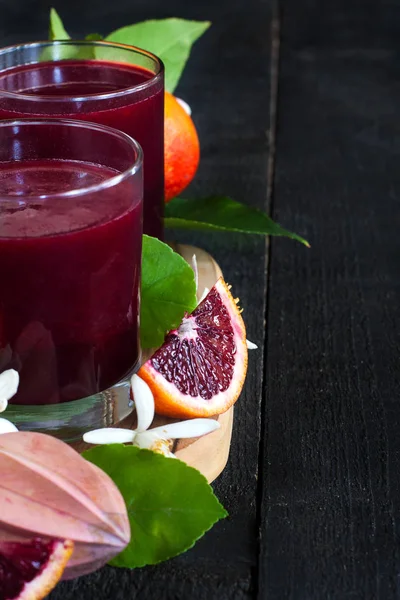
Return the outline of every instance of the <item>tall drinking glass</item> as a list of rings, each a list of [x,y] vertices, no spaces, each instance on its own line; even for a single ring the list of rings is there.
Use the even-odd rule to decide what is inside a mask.
[[[162,63],[156,56],[134,47],[104,42],[82,42],[61,41],[26,44],[0,49],[0,119],[35,117],[80,119],[114,127],[130,135],[141,144],[144,154],[144,233],[163,239],[164,178],[164,71]]]
[[[23,429],[51,431],[64,439],[73,439],[89,428],[113,424],[130,413],[129,378],[139,365],[139,292],[141,261],[142,217],[142,151],[138,143],[122,132],[101,125],[64,120],[21,120],[0,122],[0,372],[13,367],[20,373],[20,388],[7,409],[7,416]]]

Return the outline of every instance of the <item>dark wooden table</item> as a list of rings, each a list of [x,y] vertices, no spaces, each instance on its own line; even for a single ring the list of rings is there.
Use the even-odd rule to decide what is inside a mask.
[[[333,2],[283,0],[278,8],[268,0],[169,0],[54,0],[75,37],[91,31],[105,32],[133,21],[170,16],[213,20],[213,27],[198,44],[178,91],[192,106],[202,143],[202,163],[192,194],[224,193],[270,212],[274,218],[310,239],[312,250],[279,238],[271,242],[237,235],[181,235],[181,240],[197,243],[214,254],[244,305],[249,337],[261,348],[251,354],[246,388],[238,404],[230,462],[214,489],[231,514],[229,519],[217,525],[191,552],[157,567],[130,572],[106,568],[90,576],[58,586],[51,600],[152,600],[264,599],[273,600],[400,599],[400,371],[399,366],[400,148],[400,5],[393,0],[337,0]],[[48,5],[41,0],[1,0],[0,36],[2,44],[46,37]]]

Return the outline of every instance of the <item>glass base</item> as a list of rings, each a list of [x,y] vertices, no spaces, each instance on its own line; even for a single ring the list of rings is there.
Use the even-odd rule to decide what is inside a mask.
[[[80,400],[52,405],[29,406],[9,404],[4,415],[8,420],[15,424],[20,431],[31,431],[49,434],[65,442],[75,442],[81,440],[84,433],[93,429],[114,426],[123,420],[132,412],[134,404],[130,396],[130,380],[133,374],[137,372],[140,365],[139,360],[125,379],[106,390]]]

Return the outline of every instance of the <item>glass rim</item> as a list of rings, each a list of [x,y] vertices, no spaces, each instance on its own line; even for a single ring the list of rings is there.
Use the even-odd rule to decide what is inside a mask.
[[[154,60],[157,66],[157,72],[148,80],[142,83],[124,88],[116,91],[91,94],[80,96],[54,96],[43,94],[28,94],[4,90],[0,90],[0,96],[7,98],[18,99],[31,102],[40,102],[44,100],[51,101],[52,103],[63,102],[83,102],[93,100],[106,100],[120,97],[128,93],[145,90],[153,85],[159,79],[163,77],[164,69],[164,65],[161,59],[154,54],[141,48],[122,43],[97,40],[54,40],[52,41],[40,41],[16,44],[7,46],[0,49],[0,58],[5,55],[14,51],[24,49],[57,46],[97,46],[105,48],[115,48],[142,55]],[[18,66],[26,66],[34,64],[41,64],[38,62],[28,62]],[[0,73],[8,69],[0,69]],[[72,59],[61,59],[67,61]]]
[[[128,144],[130,148],[134,150],[135,154],[135,158],[131,167],[116,175],[114,175],[99,183],[65,192],[58,192],[49,194],[37,195],[30,195],[25,197],[32,201],[51,199],[58,199],[75,197],[97,192],[114,187],[132,177],[141,169],[143,162],[143,150],[139,143],[129,135],[111,127],[90,122],[71,119],[44,119],[39,118],[29,119],[21,118],[19,119],[11,119],[0,121],[0,130],[7,127],[25,126],[30,125],[64,126],[82,128],[91,131],[97,131],[102,133],[111,134],[115,137]],[[10,199],[21,200],[24,196],[7,195],[0,192],[0,201],[3,199]],[[17,159],[8,162],[19,162]],[[0,165],[5,163],[0,161]],[[77,162],[80,160],[73,159]]]

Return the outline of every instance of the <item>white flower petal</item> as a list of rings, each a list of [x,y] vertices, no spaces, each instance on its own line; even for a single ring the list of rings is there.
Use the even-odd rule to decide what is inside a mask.
[[[203,301],[208,294],[210,290],[209,288],[205,287],[202,295],[199,301],[199,304]]]
[[[200,418],[189,420],[169,424],[151,429],[148,433],[156,434],[163,439],[175,439],[197,437],[207,434],[221,427],[218,421],[212,419]]]
[[[147,430],[151,424],[154,418],[154,413],[155,411],[153,394],[147,383],[137,375],[133,375],[131,379],[132,392],[137,414],[137,427],[136,431],[139,432]]]
[[[180,98],[176,97],[177,102],[181,105],[189,116],[191,116],[192,113],[191,108],[188,104],[187,102]]]
[[[155,434],[152,433],[152,429],[144,432],[138,432],[135,438],[134,445],[143,448],[151,449],[153,445],[157,442],[161,440],[167,443],[166,439],[162,440],[162,439],[157,433]]]
[[[97,430],[89,431],[83,435],[83,441],[89,444],[93,444],[97,445],[117,443],[130,443],[134,441],[136,435],[135,431],[130,430],[121,428],[102,428]]]
[[[196,254],[193,254],[192,259],[192,268],[194,272],[195,277],[196,291],[197,293],[198,287],[198,281],[199,277],[198,272],[198,267]]]
[[[18,389],[19,381],[19,376],[18,372],[12,369],[9,369],[0,374],[0,412],[2,412],[7,408],[8,402],[16,393]]]
[[[6,419],[2,418],[0,418],[0,434],[10,433],[13,432],[17,432],[18,430],[16,426],[12,423]]]
[[[170,444],[168,440],[160,438],[159,435],[152,433],[152,430],[138,433],[135,439],[134,445],[139,447],[143,449],[148,449],[163,455],[170,458],[176,458],[174,454],[170,450]]]
[[[248,340],[246,340],[246,344],[248,349],[251,350],[259,349],[258,348],[258,346],[252,342]]]

